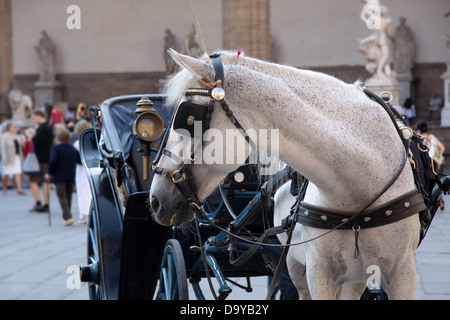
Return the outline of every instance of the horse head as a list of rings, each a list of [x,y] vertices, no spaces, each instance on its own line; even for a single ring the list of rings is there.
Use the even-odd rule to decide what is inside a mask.
[[[218,76],[211,59],[197,59],[169,50],[170,55],[183,69],[170,80],[166,88],[168,95],[167,104],[177,106],[164,148],[153,167],[154,171],[161,175],[155,175],[150,192],[150,202],[153,213],[157,221],[164,225],[179,225],[192,220],[195,216],[192,210],[193,206],[200,206],[202,200],[222,181],[226,174],[234,170],[244,162],[250,151],[248,144],[238,130],[233,135],[233,155],[225,153],[225,147],[230,145],[226,139],[231,137],[227,130],[235,127],[225,111],[218,107],[227,89],[223,79],[215,80]],[[187,102],[186,95],[187,90],[191,93]]]

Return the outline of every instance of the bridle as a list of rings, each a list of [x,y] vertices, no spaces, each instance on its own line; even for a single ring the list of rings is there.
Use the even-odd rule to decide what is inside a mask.
[[[172,116],[169,127],[176,130],[178,128],[187,129],[193,137],[191,129],[195,121],[202,120],[202,137],[209,127],[213,112],[216,104],[219,103],[234,126],[241,132],[248,143],[255,149],[255,145],[236,118],[230,109],[225,99],[225,92],[223,88],[224,80],[224,72],[220,54],[214,54],[210,56],[215,73],[215,83],[208,88],[189,88],[184,94],[189,97],[196,95],[210,97],[210,102],[206,105],[200,105],[189,102],[182,102]],[[171,179],[180,192],[185,198],[190,208],[200,217],[205,218],[205,214],[201,207],[204,203],[198,196],[197,189],[190,171],[190,167],[194,164],[198,152],[197,148],[193,144],[190,154],[187,159],[183,159],[166,149],[168,134],[170,130],[166,130],[152,165],[152,172]],[[159,162],[164,154],[176,162],[182,164],[179,169],[172,171],[159,166]],[[198,82],[203,85],[209,85],[201,81]]]
[[[224,80],[224,76],[223,67],[220,54],[214,54],[210,56],[215,73],[215,83],[211,85],[199,80],[200,85],[210,87],[208,88],[189,88],[184,94],[189,97],[196,95],[210,97],[208,105],[200,105],[189,102],[182,102],[172,116],[169,127],[175,130],[178,128],[187,129],[192,136],[192,132],[191,127],[198,118],[202,121],[202,136],[209,127],[213,112],[216,104],[219,103],[232,123],[243,135],[247,142],[251,145],[253,150],[256,150],[255,145],[251,140],[241,125],[234,116],[225,99],[225,92],[223,88]],[[226,232],[228,231],[220,227],[208,218],[202,207],[204,203],[198,196],[197,189],[190,171],[190,167],[194,164],[197,153],[196,146],[192,145],[191,153],[188,159],[182,159],[170,151],[166,149],[168,135],[170,130],[166,130],[159,148],[152,165],[152,171],[155,173],[165,177],[171,178],[174,184],[184,197],[192,211],[199,217],[203,219],[207,219],[212,225]],[[217,298],[212,285],[204,247],[197,219],[194,219],[205,271],[212,294],[217,301]],[[182,164],[179,170],[172,171],[159,166],[159,162],[164,154],[176,162]],[[183,113],[182,109],[187,109],[187,112]]]

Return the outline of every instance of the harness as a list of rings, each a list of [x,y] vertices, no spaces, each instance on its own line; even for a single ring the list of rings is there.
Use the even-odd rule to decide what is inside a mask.
[[[355,258],[359,256],[358,239],[360,229],[381,226],[401,220],[419,212],[427,212],[427,207],[422,196],[416,189],[373,209],[366,210],[394,184],[404,169],[411,140],[415,141],[420,139],[407,126],[400,128],[397,124],[397,117],[385,102],[380,97],[365,89],[365,93],[383,107],[390,117],[405,147],[401,163],[391,179],[381,191],[360,211],[351,213],[317,207],[302,201],[305,194],[308,181],[304,182],[289,216],[283,220],[282,226],[270,228],[255,242],[238,236],[219,226],[209,219],[202,208],[203,201],[198,198],[196,186],[193,182],[190,167],[194,163],[196,155],[196,147],[193,148],[188,159],[181,159],[166,149],[168,129],[165,133],[151,169],[157,174],[170,178],[185,198],[189,206],[200,218],[208,220],[211,225],[227,233],[230,237],[246,241],[253,244],[248,251],[242,257],[235,260],[235,264],[242,263],[261,246],[284,247],[272,284],[275,285],[282,269],[290,246],[305,243],[316,239],[338,229],[353,230],[355,235]],[[173,129],[184,129],[192,138],[194,134],[193,125],[196,120],[202,121],[202,136],[209,127],[215,106],[218,102],[235,127],[242,133],[249,144],[255,146],[239,122],[234,116],[225,99],[223,68],[220,55],[216,54],[210,56],[215,73],[215,83],[207,88],[191,88],[186,91],[186,96],[198,95],[212,98],[207,106],[194,104],[189,101],[181,103],[171,120]],[[297,243],[290,243],[296,222],[316,228],[329,229],[325,233],[318,237]],[[264,243],[265,237],[285,232],[289,235],[286,245],[277,245]],[[173,171],[158,166],[163,155],[168,156],[181,165],[180,169]],[[268,297],[272,295],[275,286],[269,289]],[[406,138],[403,132],[406,128],[410,133]],[[205,87],[205,83],[200,83]]]

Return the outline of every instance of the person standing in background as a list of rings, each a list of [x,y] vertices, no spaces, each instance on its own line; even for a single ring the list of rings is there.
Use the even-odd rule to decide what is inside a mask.
[[[56,138],[58,143],[52,146],[50,156],[48,171],[45,177],[47,181],[51,181],[55,186],[56,192],[62,211],[64,221],[63,225],[68,226],[74,223],[71,211],[73,189],[75,181],[76,169],[76,164],[81,162],[79,153],[71,143],[71,133],[66,129],[60,129]]]
[[[54,106],[50,114],[50,126],[54,127],[55,125],[60,124],[65,124],[63,112],[59,107],[58,105],[54,105]]]
[[[434,93],[429,102],[429,120],[431,120],[434,112],[439,112],[441,107],[442,107],[442,100],[440,96],[436,93]]]
[[[90,207],[92,196],[88,179],[85,167],[81,164],[76,164],[76,184],[77,196],[79,212],[80,223],[86,224],[89,216]],[[75,131],[79,137],[83,131],[87,129],[92,128],[92,124],[85,120],[79,120],[75,127]],[[77,139],[73,144],[76,149],[80,152],[79,139]]]
[[[50,149],[53,144],[53,134],[51,129],[46,120],[45,113],[38,109],[33,111],[33,120],[37,126],[36,133],[32,140],[34,146],[34,150],[39,162],[40,171],[37,175],[30,176],[29,181],[31,190],[36,202],[35,206],[30,211],[43,212],[49,212],[50,190],[50,184],[45,179],[45,175],[48,171],[48,164],[50,156]],[[39,184],[42,184],[44,195],[44,205],[42,205],[40,193]]]
[[[403,106],[403,111],[407,121],[408,125],[411,126],[416,116],[415,106],[411,98],[407,98],[404,103]]]
[[[81,120],[85,120],[89,121],[88,110],[87,112],[87,107],[84,103],[80,103],[77,108],[76,119],[75,118],[76,122],[77,122]]]
[[[3,156],[3,194],[7,194],[7,188],[9,177],[9,175],[14,175],[17,187],[17,193],[21,195],[26,195],[22,188],[22,163],[21,159],[23,158],[22,149],[23,141],[20,136],[16,134],[17,126],[12,122],[6,126],[6,132],[2,135],[1,140],[1,153]]]
[[[434,135],[428,132],[428,126],[426,121],[422,120],[417,123],[416,127],[417,133],[418,133],[429,140],[429,145],[427,145],[428,149],[429,156],[436,162],[437,168],[435,169],[439,170],[444,161],[444,157],[445,147],[441,141]],[[445,205],[443,198],[441,198],[440,209],[444,211]]]

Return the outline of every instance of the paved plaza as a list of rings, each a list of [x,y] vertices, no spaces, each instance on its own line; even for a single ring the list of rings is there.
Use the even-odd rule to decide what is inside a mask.
[[[7,195],[0,194],[0,300],[82,300],[89,299],[87,284],[82,283],[80,289],[69,289],[67,283],[72,273],[67,273],[71,265],[86,264],[86,254],[87,226],[78,222],[78,211],[76,201],[76,194],[73,195],[73,210],[76,223],[69,227],[62,227],[62,216],[56,195],[53,189],[51,199],[51,225],[49,225],[48,213],[30,213],[29,209],[33,206],[33,198],[29,189],[27,189],[27,196],[19,196],[14,190],[10,190]],[[450,300],[450,197],[446,197],[447,206],[445,211],[438,211],[427,236],[416,253],[418,280],[416,299]],[[254,289],[252,293],[246,293],[243,289],[235,288],[230,299],[264,299],[267,292],[265,277],[251,279]],[[245,284],[245,279],[240,279],[241,283]],[[208,297],[208,288],[204,292]]]

